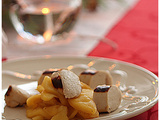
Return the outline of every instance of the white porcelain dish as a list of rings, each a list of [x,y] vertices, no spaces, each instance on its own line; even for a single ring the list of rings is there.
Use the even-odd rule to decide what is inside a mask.
[[[157,103],[158,99],[158,77],[151,72],[143,68],[136,65],[124,62],[111,59],[100,58],[88,57],[59,57],[45,56],[43,57],[39,57],[15,60],[4,62],[2,64],[2,70],[9,70],[18,72],[26,74],[32,74],[34,71],[47,69],[50,68],[62,68],[66,67],[70,65],[79,64],[83,64],[94,63],[92,67],[96,68],[98,70],[122,70],[126,72],[127,74],[126,86],[129,87],[129,86],[134,88],[137,90],[136,92],[131,94],[132,96],[126,99],[126,98],[123,99],[121,104],[117,110],[109,114],[107,113],[100,114],[99,118],[92,119],[95,120],[101,120],[105,119],[110,120],[108,119],[114,120],[118,119],[118,120],[130,118],[142,113],[146,111],[152,107]],[[37,87],[37,83],[36,82],[26,81],[9,77],[10,76],[2,75],[2,80],[3,98],[4,100],[4,95],[6,91],[6,88],[11,84],[15,84],[20,86],[21,88],[29,91],[36,88]],[[14,108],[9,108],[5,106],[5,102],[3,100],[3,104],[2,102],[4,108],[1,108],[4,110],[2,116],[5,119],[21,119],[25,120],[29,119],[26,116],[25,109],[24,107]]]

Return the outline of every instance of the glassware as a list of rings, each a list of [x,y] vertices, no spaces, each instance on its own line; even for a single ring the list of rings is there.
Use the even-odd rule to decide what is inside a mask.
[[[8,38],[6,34],[3,29],[2,27],[2,60],[6,60],[7,58],[7,52],[8,42]]]
[[[73,27],[76,22],[77,19],[81,8],[81,5],[82,1],[80,0],[16,0],[16,3],[12,4],[10,8],[10,17],[14,27],[20,36],[23,38],[36,43],[42,44],[46,42],[53,41],[60,39],[64,39],[69,36],[68,35],[69,32]]]

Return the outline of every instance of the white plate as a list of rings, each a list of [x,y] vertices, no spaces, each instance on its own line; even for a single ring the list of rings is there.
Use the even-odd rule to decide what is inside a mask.
[[[58,57],[44,56],[46,57],[30,58],[26,59],[14,60],[6,62],[3,62],[2,67],[3,70],[10,70],[27,74],[32,74],[34,71],[47,69],[50,68],[62,68],[75,64],[88,64],[89,62],[94,61],[93,67],[97,69],[98,70],[106,70],[110,69],[117,70],[122,70],[126,72],[128,76],[126,83],[126,86],[134,86],[137,90],[137,92],[133,94],[132,99],[123,99],[121,104],[119,108],[115,111],[109,114],[108,113],[102,114],[101,113],[99,118],[95,118],[94,120],[101,119],[112,119],[112,120],[116,119],[120,120],[121,119],[125,119],[133,117],[146,111],[152,107],[157,103],[158,97],[158,79],[156,75],[155,75],[151,72],[139,66],[124,62],[110,59],[85,57]],[[21,85],[20,86],[20,87],[26,90],[30,90],[31,89],[36,88],[37,83],[33,82],[25,81],[11,78],[5,75],[2,75],[2,79],[3,97],[5,93],[5,89],[11,84]],[[6,107],[4,101],[3,102],[4,107],[3,116],[7,119],[23,119],[23,120],[27,119],[26,117],[25,108],[22,107],[18,108],[10,108]]]

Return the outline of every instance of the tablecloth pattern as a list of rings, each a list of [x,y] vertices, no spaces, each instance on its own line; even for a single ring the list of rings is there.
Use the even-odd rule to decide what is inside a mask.
[[[157,75],[158,75],[158,0],[140,0],[138,4],[125,15],[124,18],[119,21],[117,25],[113,27],[111,31],[107,34],[104,36],[112,40],[118,44],[118,48],[115,50],[106,44],[102,42],[98,42],[100,43],[87,55],[90,56],[95,56],[109,58],[116,59],[132,63],[143,67],[151,71]],[[158,120],[158,102],[155,106],[146,112],[135,117],[128,119],[129,120]]]

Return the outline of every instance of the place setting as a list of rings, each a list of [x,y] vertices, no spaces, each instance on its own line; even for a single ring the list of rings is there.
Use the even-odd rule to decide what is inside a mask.
[[[145,4],[151,5],[143,0],[132,0],[130,1],[122,0],[93,0],[17,0],[10,2],[2,2],[3,6],[9,5],[10,8],[7,12],[4,7],[2,15],[4,19],[8,13],[10,24],[3,20],[2,54],[2,120],[12,119],[25,120],[57,120],[61,119],[66,120],[79,119],[102,120],[125,120],[123,119],[132,120],[137,119],[150,112],[157,115],[157,106],[159,91],[158,84],[158,76],[157,41],[157,34],[147,35],[155,41],[151,45],[149,40],[141,47],[143,40],[140,41],[141,36],[137,36],[124,44],[125,37],[119,38],[120,34],[123,30],[119,30],[119,27],[123,27],[129,20],[128,18],[132,16],[139,7]],[[151,51],[146,50],[148,44],[152,47]],[[152,60],[148,59],[150,55],[154,58]],[[130,45],[137,46],[133,49]],[[156,32],[155,26],[151,26]],[[133,25],[131,29],[136,30]],[[114,32],[117,32],[117,38]],[[153,66],[150,62],[154,62]],[[123,39],[118,41],[117,39]]]

